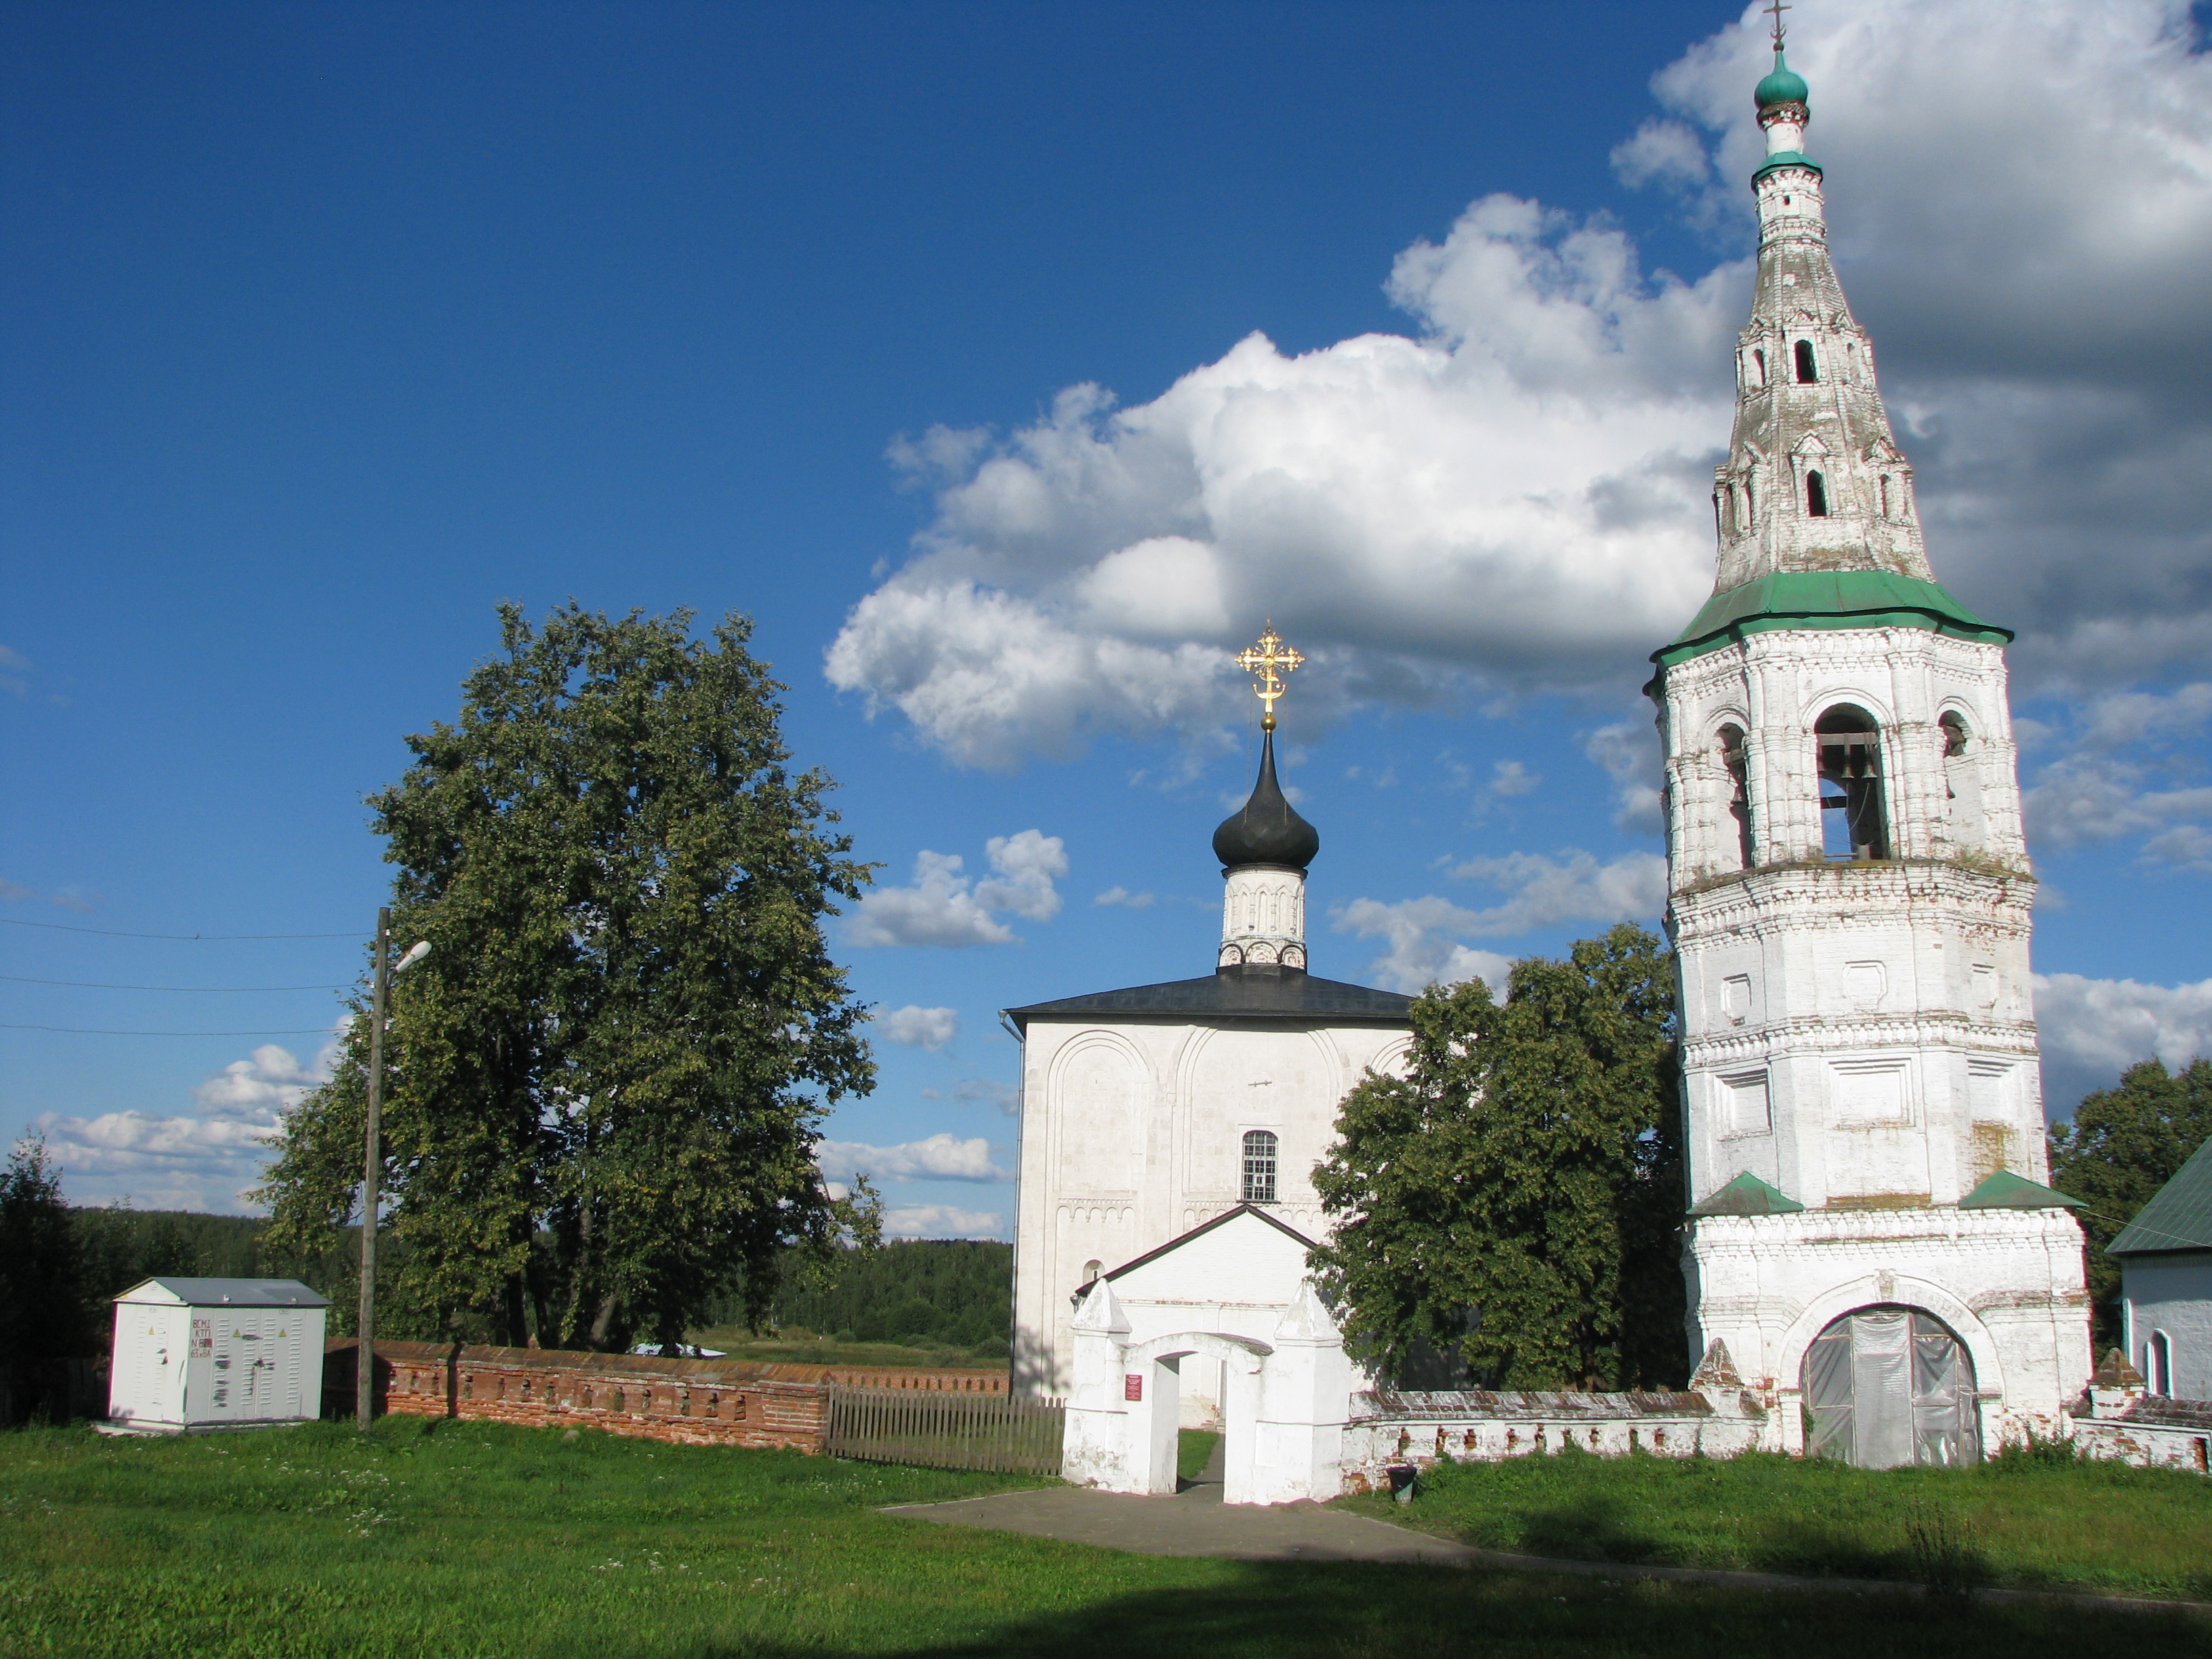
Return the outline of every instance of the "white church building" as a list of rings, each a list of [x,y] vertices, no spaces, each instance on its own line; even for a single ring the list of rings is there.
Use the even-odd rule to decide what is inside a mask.
[[[2023,839],[2002,629],[1966,611],[1934,578],[1912,489],[1877,388],[1872,343],[1845,302],[1825,240],[1821,168],[1803,153],[1808,94],[1777,41],[1775,68],[1755,93],[1769,153],[1752,181],[1761,228],[1754,303],[1738,348],[1735,434],[1715,483],[1719,565],[1713,598],[1652,660],[1666,781],[1669,934],[1678,955],[1684,1091],[1688,1391],[1646,1395],[1402,1394],[1356,1371],[1306,1278],[1305,1251],[1325,1231],[1310,1174],[1332,1145],[1339,1103],[1365,1071],[1403,1063],[1408,999],[1310,975],[1303,934],[1304,880],[1319,837],[1280,794],[1272,749],[1278,639],[1238,659],[1266,672],[1267,738],[1252,799],[1214,837],[1228,890],[1212,975],[1009,1010],[1024,1038],[1015,1322],[1017,1387],[1069,1400],[1068,1477],[1127,1492],[1172,1491],[1176,1425],[1224,1419],[1231,1502],[1333,1497],[1406,1455],[1506,1456],[1559,1444],[1722,1455],[1751,1448],[1835,1456],[1865,1467],[1972,1462],[2008,1440],[2067,1434],[2091,1373],[2082,1232],[2049,1180],[2028,965],[2033,878]]]
[[[1212,971],[1200,977],[1071,997],[1006,1011],[1023,1036],[1013,1356],[1015,1387],[1032,1395],[1061,1396],[1070,1389],[1076,1298],[1103,1277],[1115,1281],[1124,1307],[1150,1335],[1156,1325],[1264,1339],[1296,1297],[1306,1254],[1325,1226],[1310,1174],[1334,1142],[1339,1103],[1365,1072],[1401,1064],[1408,1045],[1407,996],[1317,977],[1306,970],[1304,881],[1320,838],[1280,791],[1273,753],[1273,695],[1268,704],[1257,782],[1246,805],[1217,830],[1212,845],[1224,877],[1223,927]],[[1223,1395],[1221,1362],[1214,1356],[1181,1367],[1181,1420],[1194,1425],[1216,1420]],[[1273,668],[1295,666],[1295,653],[1274,657],[1265,683],[1281,690]],[[1154,1263],[1182,1240],[1172,1273]],[[1281,642],[1270,633],[1260,647],[1271,657]]]

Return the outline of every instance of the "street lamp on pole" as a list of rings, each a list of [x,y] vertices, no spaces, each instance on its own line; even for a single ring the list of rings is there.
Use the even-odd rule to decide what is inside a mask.
[[[428,941],[417,941],[396,963],[390,961],[390,907],[380,907],[374,949],[362,1206],[361,1261],[356,1352],[356,1420],[359,1429],[368,1429],[374,1415],[374,1359],[373,1349],[377,1213],[380,1206],[380,1121],[384,1045],[391,979],[430,953]]]

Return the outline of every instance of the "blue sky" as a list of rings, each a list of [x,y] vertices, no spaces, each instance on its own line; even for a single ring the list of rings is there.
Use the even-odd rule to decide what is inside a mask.
[[[1311,884],[1316,971],[1407,988],[1658,912],[1654,737],[1636,687],[1711,582],[1710,465],[1728,430],[1729,341],[1745,314],[1756,30],[1725,6],[1641,3],[1559,11],[1525,6],[15,6],[0,23],[4,221],[0,752],[0,1135],[44,1129],[76,1199],[233,1207],[260,1133],[313,1078],[337,993],[88,989],[338,986],[362,967],[359,938],[176,941],[120,934],[341,934],[368,926],[386,877],[362,806],[495,641],[494,604],[748,611],[785,681],[793,748],[838,778],[846,823],[895,896],[837,931],[859,994],[880,1008],[878,1091],[836,1113],[827,1161],[877,1170],[907,1231],[1000,1233],[1011,1218],[1008,1005],[1206,970],[1219,890],[1206,840],[1250,781],[1256,712],[1224,659],[1270,616],[1313,659],[1283,710],[1287,777],[1324,839]],[[2198,496],[2212,463],[2212,344],[2200,302],[2212,234],[2212,94],[2198,17],[2157,0],[2021,9],[1986,0],[1805,0],[1792,13],[1844,283],[1873,334],[1940,576],[1975,610],[2012,626],[2033,847],[2046,884],[2036,945],[2050,1101],[2061,1109],[2133,1058],[2212,1048],[2212,793],[2205,772],[2212,550]]]

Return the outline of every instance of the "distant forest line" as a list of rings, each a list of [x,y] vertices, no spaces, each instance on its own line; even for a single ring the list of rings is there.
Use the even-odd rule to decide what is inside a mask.
[[[776,1326],[858,1341],[901,1340],[978,1349],[1006,1342],[1012,1320],[1012,1245],[993,1241],[896,1241],[871,1254],[847,1252],[830,1273],[811,1279],[795,1265],[774,1304]],[[93,1331],[105,1335],[107,1300],[151,1276],[296,1278],[332,1300],[331,1334],[350,1334],[358,1285],[358,1229],[339,1229],[329,1250],[313,1259],[280,1254],[265,1247],[264,1218],[181,1212],[74,1207],[70,1214]],[[379,1333],[393,1339],[434,1337],[416,1310],[386,1306],[380,1296]],[[742,1323],[742,1299],[732,1295],[716,1304],[710,1323]],[[380,1252],[396,1252],[396,1245],[380,1241]]]

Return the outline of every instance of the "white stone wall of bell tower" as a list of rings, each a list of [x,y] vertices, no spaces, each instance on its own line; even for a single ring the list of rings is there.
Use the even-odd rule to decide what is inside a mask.
[[[1745,868],[1732,801],[1736,789],[1721,732],[1729,726],[1741,732],[1742,792],[1756,866],[1824,860],[1814,721],[1842,703],[1864,709],[1876,722],[1892,850],[1898,857],[1949,859],[2020,876],[2028,873],[2002,648],[1913,627],[1759,632],[1668,669],[1661,718],[1668,777],[1668,830],[1674,885],[1692,884]]]
[[[1752,180],[1760,232],[1753,312],[1737,343],[1738,403],[1728,458],[1715,474],[1717,580],[1712,601],[1660,660],[1653,686],[1664,748],[1670,893],[1667,924],[1678,963],[1689,1219],[1683,1261],[1690,1293],[1689,1356],[1721,1340],[1766,1403],[1774,1449],[1801,1450],[1802,1366],[1821,1331],[1859,1310],[1910,1307],[1946,1325],[1970,1358],[1984,1449],[2028,1432],[2060,1436],[2089,1368],[2081,1232],[2049,1182],[2028,953],[2032,900],[2001,630],[1978,622],[1934,580],[1911,486],[1879,393],[1871,343],[1850,311],[1826,246],[1822,169],[1804,154],[1808,88],[1784,64],[1778,11],[1775,69],[1755,92],[1769,155]]]

